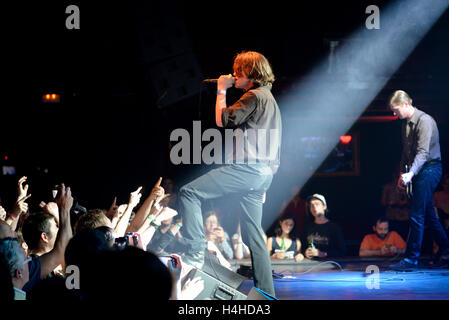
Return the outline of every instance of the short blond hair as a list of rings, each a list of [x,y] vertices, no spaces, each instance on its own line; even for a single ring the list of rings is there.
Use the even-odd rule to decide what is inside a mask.
[[[408,94],[405,91],[401,90],[396,90],[392,95],[390,98],[390,105],[398,104],[402,104],[404,102],[408,102],[411,106],[412,104],[412,100]]]
[[[108,220],[109,220],[105,214],[105,210],[101,209],[91,209],[86,212],[87,213],[82,214],[75,224],[74,231],[75,234],[79,232],[82,229],[90,228],[94,228],[94,229],[101,226],[109,226],[109,224]]]

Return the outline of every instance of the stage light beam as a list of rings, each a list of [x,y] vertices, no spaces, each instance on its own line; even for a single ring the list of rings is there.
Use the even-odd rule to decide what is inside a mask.
[[[294,164],[298,175],[288,174],[279,175],[274,181],[267,198],[271,197],[270,208],[266,208],[266,214],[272,222],[276,217],[283,201],[287,200],[285,190],[290,190],[293,185],[302,187],[321,164],[339,141],[339,137],[347,132],[413,50],[448,7],[449,0],[436,0],[431,2],[419,0],[395,1],[380,12],[382,24],[379,30],[363,30],[355,33],[347,39],[346,43],[336,49],[335,53],[338,58],[339,64],[336,75],[329,75],[327,62],[323,61],[318,67],[303,80],[296,83],[293,90],[280,97],[278,101],[284,119],[283,142],[290,140],[297,141],[305,137],[321,137],[330,142],[328,146],[316,151],[314,159],[307,159],[301,155],[301,149],[296,153],[290,151],[281,153],[281,169],[284,163]]]

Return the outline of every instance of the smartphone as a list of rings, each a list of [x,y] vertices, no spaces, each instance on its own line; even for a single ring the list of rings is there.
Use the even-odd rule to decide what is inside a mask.
[[[168,263],[171,262],[172,267],[175,268],[177,267],[177,260],[174,258],[170,256],[159,256],[159,260],[165,265],[163,266],[168,266]]]

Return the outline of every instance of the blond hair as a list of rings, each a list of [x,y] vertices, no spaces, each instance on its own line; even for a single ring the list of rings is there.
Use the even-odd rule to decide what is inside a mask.
[[[275,77],[272,71],[271,65],[265,57],[261,54],[257,52],[251,51],[245,51],[238,54],[237,55],[234,60],[233,69],[236,74],[240,74],[244,73],[248,79],[260,86],[270,85],[275,81]]]
[[[109,226],[108,220],[109,220],[105,214],[105,210],[99,209],[92,209],[85,212],[87,213],[82,214],[75,224],[74,231],[75,234],[79,232],[81,229],[92,228],[96,228],[102,226]]]
[[[405,91],[401,90],[396,90],[392,95],[390,98],[390,105],[401,104],[405,102],[408,102],[411,106],[412,104],[412,100],[408,94]]]

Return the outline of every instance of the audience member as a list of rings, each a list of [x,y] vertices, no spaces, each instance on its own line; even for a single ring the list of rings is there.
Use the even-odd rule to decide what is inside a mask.
[[[161,224],[154,233],[153,237],[147,246],[147,251],[150,251],[157,255],[167,255],[170,253],[177,252],[178,250],[176,246],[177,242],[175,238],[182,238],[182,234],[179,232],[182,227],[182,220],[174,221],[174,217],[169,217],[171,218],[161,221]]]
[[[82,285],[79,290],[78,294],[82,300],[86,300],[88,293],[96,284],[97,276],[104,271],[96,259],[100,254],[102,252],[110,248],[110,243],[103,232],[100,230],[92,228],[82,228],[72,237],[67,245],[64,256],[66,267],[71,265],[75,266],[79,269],[79,273],[83,275]],[[108,266],[110,269],[112,266]]]
[[[308,244],[307,248],[303,245],[303,249],[305,257],[310,259],[314,257],[322,258],[344,256],[346,251],[343,233],[341,229],[337,224],[330,221],[328,217],[328,209],[325,197],[320,194],[314,194],[307,198],[307,206],[309,211],[313,217],[314,221],[305,225],[303,230],[302,241],[303,244]]]
[[[53,216],[47,213],[43,212],[32,214],[26,218],[22,227],[22,234],[23,238],[27,245],[29,255],[40,256],[52,250],[55,242],[58,231],[58,227],[56,222]]]
[[[25,261],[26,255],[25,251],[21,246],[12,225],[9,230],[2,224],[2,238],[0,251],[3,251],[0,255],[7,260],[13,284],[15,288],[16,299],[26,299],[26,293],[42,279],[46,277],[59,265],[63,263],[65,248],[72,234],[70,223],[70,210],[73,203],[70,188],[66,188],[62,184],[58,191],[57,203],[59,208],[60,224],[58,232],[54,246],[52,250],[40,256],[31,258]],[[29,195],[22,197],[19,192],[19,196],[23,199],[30,196]],[[19,184],[23,183],[24,179],[20,179]],[[27,190],[27,187],[22,190],[19,187],[19,191]]]
[[[397,232],[393,231],[389,231],[389,220],[385,217],[379,217],[373,226],[373,229],[375,233],[366,235],[361,243],[359,252],[359,256],[363,257],[372,256],[393,256],[397,254],[401,254],[405,252],[406,244],[402,238]]]
[[[72,239],[71,212],[73,201],[70,189],[61,184],[55,200],[56,208],[50,203],[41,202],[39,206],[44,210],[27,216],[22,213],[29,211],[25,200],[32,196],[26,194],[29,185],[22,187],[27,177],[22,177],[19,181],[19,196],[14,208],[9,214],[0,211],[0,271],[1,297],[8,300],[55,301],[110,301],[106,292],[129,292],[129,295],[120,295],[120,300],[130,302],[179,298],[192,299],[204,289],[204,282],[199,278],[190,278],[180,283],[188,275],[185,271],[189,266],[181,267],[181,257],[176,258],[178,265],[169,270],[152,253],[144,251],[139,230],[150,241],[154,233],[169,234],[174,237],[181,237],[179,230],[182,226],[182,218],[173,223],[173,217],[177,215],[176,211],[165,206],[168,198],[160,184],[160,179],[147,200],[138,212],[139,218],[132,224],[132,209],[139,203],[141,186],[131,194],[128,204],[119,206],[113,203],[110,218],[104,210],[96,209],[81,214],[76,224],[76,234]],[[67,290],[65,277],[48,278],[49,273],[59,265],[64,267],[73,266],[78,267],[83,277],[83,288],[79,290]],[[30,258],[26,259],[27,255],[18,238],[22,233],[29,246]],[[125,246],[115,245],[119,241],[118,234],[130,240],[135,237],[139,239],[136,244],[127,240]],[[142,286],[149,288],[155,287],[159,289],[136,297],[136,292],[141,292]],[[25,219],[22,228],[16,221],[20,216]],[[172,243],[158,245],[169,250]]]
[[[306,202],[301,196],[301,189],[296,185],[294,185],[291,190],[293,198],[289,201],[285,201],[282,205],[281,211],[278,217],[281,217],[286,214],[293,216],[295,219],[295,224],[296,234],[300,235],[302,232],[303,226],[305,222],[305,218],[307,213],[306,210]]]
[[[39,212],[28,216],[24,221],[21,232],[26,245],[27,250],[24,249],[27,254],[31,257],[38,257],[51,251],[54,247],[58,231],[58,227],[56,221],[52,215],[44,212]],[[63,276],[62,265],[58,265],[50,274],[49,276],[54,276],[56,275]]]
[[[0,207],[0,220],[4,220],[2,221],[6,220],[7,213],[5,209],[1,206]]]
[[[206,241],[208,242],[209,250],[217,254],[221,254],[226,259],[233,259],[233,250],[231,246],[230,238],[228,234],[219,223],[218,217],[215,211],[211,210],[205,213],[204,218],[204,226]]]
[[[289,215],[283,215],[278,221],[278,225],[275,231],[275,236],[268,238],[267,243],[267,248],[272,258],[277,259],[294,259],[298,262],[303,260],[304,258],[301,252],[301,244],[300,240],[296,237],[296,233],[294,229],[295,225],[295,221],[293,216]]]
[[[103,235],[104,236],[107,243],[107,247],[112,248],[115,242],[115,238],[114,231],[113,229],[107,226],[102,226],[95,228],[95,230],[100,231]]]
[[[169,300],[173,293],[174,281],[167,267],[153,254],[132,246],[128,246],[122,250],[103,250],[93,257],[91,265],[85,265],[83,271],[87,268],[92,282],[88,287],[86,298],[87,301],[98,302],[110,302],[111,294],[118,298],[121,303],[132,305],[146,304],[150,301]]]
[[[102,226],[112,227],[113,225],[111,221],[107,218],[105,210],[99,209],[90,209],[85,213],[80,216],[76,223],[74,227],[74,234],[78,233],[81,229],[91,228],[95,229],[96,228]]]
[[[24,290],[24,286],[29,283],[30,277],[29,266],[26,260],[25,254],[17,239],[12,237],[8,237],[0,239],[0,255],[6,264],[8,268],[9,276],[13,286],[14,294],[14,300],[26,300],[26,293]]]
[[[5,222],[6,221],[0,220],[0,239],[6,238],[9,237],[15,238],[17,237],[17,233],[10,228],[12,227]]]
[[[0,300],[2,303],[9,302],[13,301],[15,293],[9,266],[5,258],[4,258],[2,254],[0,254]],[[1,244],[2,240],[0,240],[0,247],[2,246]]]

